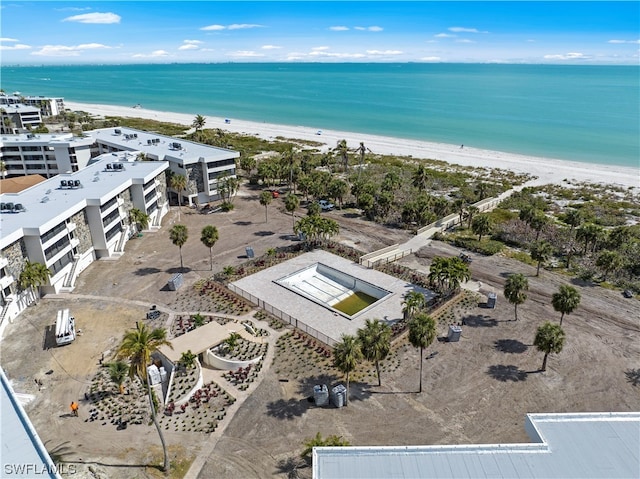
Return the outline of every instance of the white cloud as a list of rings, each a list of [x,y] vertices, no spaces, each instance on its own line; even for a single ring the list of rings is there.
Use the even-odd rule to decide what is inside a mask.
[[[230,30],[248,29],[257,28],[263,28],[263,25],[255,24],[231,24],[226,26],[224,25],[214,24],[200,28],[200,30],[207,31],[219,31],[227,29]]]
[[[226,27],[222,25],[212,24],[214,25],[211,25],[200,28],[200,30],[207,31],[217,31],[224,30]]]
[[[552,60],[572,60],[589,59],[590,57],[582,53],[575,52],[571,52],[566,54],[552,54],[544,55],[543,59]]]
[[[186,39],[188,40],[183,40],[183,43],[188,44],[192,44],[196,45],[205,43],[199,40],[190,40]]]
[[[264,54],[255,52],[253,51],[235,51],[237,52],[232,52],[227,54],[227,56],[229,56],[241,58],[247,58],[264,57]]]
[[[348,31],[349,29],[348,27],[344,26],[333,26],[329,27],[329,30],[336,31]]]
[[[399,55],[403,53],[402,51],[398,50],[382,50],[384,51],[378,50],[367,50],[366,53],[370,55]]]
[[[28,45],[22,44],[17,43],[17,44],[9,46],[10,45],[0,45],[0,50],[6,51],[13,50],[22,50],[31,49],[32,47]]]
[[[18,39],[10,38],[6,37],[2,37],[1,39],[0,37],[0,42],[18,42]]]
[[[456,35],[444,33],[440,33],[433,36],[436,38],[455,38],[456,36]]]
[[[148,54],[136,54],[132,55],[132,58],[159,58],[166,57],[170,55],[168,51],[162,50],[156,50]]]
[[[264,45],[260,48],[264,50],[270,50],[279,49],[283,48],[281,46],[273,45]]]
[[[436,56],[430,56],[428,57],[424,57],[420,58],[421,61],[430,62],[436,62],[441,60],[441,58]]]
[[[64,7],[66,8],[62,8],[54,9],[57,11],[84,11],[91,10],[91,7]]]
[[[613,40],[609,40],[608,43],[615,44],[640,44],[640,39],[638,40],[625,40],[611,39]]]
[[[359,53],[339,53],[329,52],[325,50],[314,50],[307,55],[313,57],[322,57],[344,59],[352,59],[365,58],[366,55]]]
[[[469,39],[456,39],[455,42],[458,43],[468,43],[466,44],[472,43],[476,43],[476,42]]]
[[[259,28],[263,28],[263,25],[255,24],[232,24],[227,27],[229,30],[246,29]]]
[[[77,15],[66,18],[61,21],[70,22],[76,22],[88,24],[115,24],[120,23],[121,17],[118,15],[110,12],[108,13],[102,13],[96,12],[94,13],[90,13]]]
[[[447,29],[452,32],[461,33],[490,33],[487,31],[479,31],[479,30],[475,28],[455,27],[451,27]]]
[[[198,45],[192,44],[183,44],[177,49],[182,51],[185,50],[197,50],[199,49]]]
[[[369,31],[376,32],[383,31],[383,28],[378,26],[373,26],[365,27],[358,26],[354,27],[355,30],[364,31]]]
[[[58,45],[45,45],[39,50],[32,52],[31,55],[44,56],[53,56],[57,57],[62,56],[79,56],[84,50],[108,49],[112,47],[97,43],[89,43],[87,44],[82,44],[74,46]]]
[[[314,47],[313,46],[312,51],[324,51],[329,50],[329,47],[327,46],[320,46],[316,47]]]

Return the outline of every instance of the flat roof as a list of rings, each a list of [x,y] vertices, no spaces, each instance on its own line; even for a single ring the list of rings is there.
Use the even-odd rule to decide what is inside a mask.
[[[91,145],[95,141],[90,137],[81,137],[75,136],[71,133],[44,134],[42,133],[22,133],[20,134],[3,134],[0,138],[3,145],[10,145],[14,143],[18,143],[22,146],[28,146],[24,143],[31,143],[41,145],[54,144],[59,143],[68,144]]]
[[[114,145],[121,149],[142,151],[148,154],[156,155],[158,158],[188,164],[199,162],[202,157],[207,162],[240,157],[240,152],[212,146],[159,134],[126,127],[112,127],[88,131],[84,133],[97,140]],[[149,140],[159,139],[160,141],[154,144],[149,144]],[[176,143],[181,144],[180,149],[170,146]],[[116,130],[121,132],[117,135]],[[136,137],[132,137],[135,133]]]
[[[0,369],[0,406],[1,416],[0,453],[1,471],[2,477],[22,478],[47,477],[54,479],[60,479],[60,475],[56,471],[47,451],[24,410],[19,403],[4,371]]]
[[[640,412],[625,413],[527,414],[527,430],[533,442],[526,444],[459,445],[443,446],[331,447],[315,448],[313,452],[313,477],[317,479],[432,478],[465,479],[500,478],[517,479],[589,479],[640,478]]]
[[[65,219],[82,210],[89,204],[101,205],[135,183],[146,183],[154,178],[168,167],[168,163],[159,161],[126,162],[123,171],[105,171],[106,164],[122,157],[118,155],[101,155],[101,159],[81,170],[70,174],[61,174],[46,180],[18,193],[0,193],[0,202],[7,203],[22,204],[26,210],[25,212],[0,214],[0,247],[4,248],[17,240],[26,233],[30,235],[41,235]],[[61,180],[80,180],[81,188],[61,188]]]
[[[303,254],[232,283],[231,288],[236,287],[272,306],[325,335],[338,343],[342,334],[356,334],[357,330],[364,326],[366,319],[377,318],[390,324],[402,318],[403,301],[406,293],[410,291],[419,291],[429,296],[434,294],[427,290],[376,270],[370,269],[346,259],[323,250],[318,250]],[[317,263],[321,263],[389,291],[389,294],[362,312],[355,315],[350,319],[308,299],[277,283],[277,280]],[[303,326],[297,325],[300,329],[305,330]]]

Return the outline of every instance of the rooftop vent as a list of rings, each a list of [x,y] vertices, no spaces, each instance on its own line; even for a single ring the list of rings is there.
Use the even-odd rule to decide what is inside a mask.
[[[115,135],[120,135],[122,133],[120,129],[115,129],[114,132]]]
[[[45,203],[49,201],[49,197],[48,196],[44,196],[41,201],[41,203]]]

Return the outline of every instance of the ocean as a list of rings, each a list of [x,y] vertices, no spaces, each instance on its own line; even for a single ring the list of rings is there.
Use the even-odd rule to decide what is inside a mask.
[[[221,64],[23,66],[2,66],[0,87],[8,93],[19,91],[25,95],[61,96],[70,101],[128,106],[139,104],[146,108],[192,114],[208,115],[270,123],[305,126],[315,129],[330,129],[471,146],[479,148],[573,161],[639,167],[640,154],[640,68],[636,66],[606,66],[383,63],[370,64],[282,63],[229,63]]]

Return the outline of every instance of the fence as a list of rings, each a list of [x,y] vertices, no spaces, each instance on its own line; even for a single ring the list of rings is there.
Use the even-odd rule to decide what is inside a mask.
[[[336,342],[335,340],[299,320],[276,308],[257,297],[250,294],[232,283],[229,283],[227,286],[231,291],[255,305],[256,305],[278,319],[282,320],[331,347],[335,346]]]
[[[389,263],[394,262],[398,259],[400,259],[413,253],[413,249],[409,249],[405,250],[401,250],[397,252],[392,255],[388,255],[377,259],[373,261],[366,260],[366,264],[362,263],[369,268],[374,268],[380,265]]]

